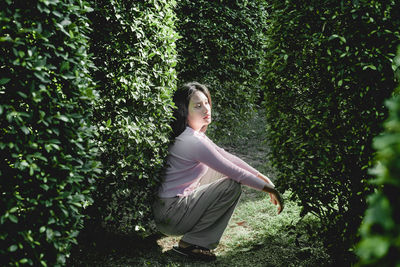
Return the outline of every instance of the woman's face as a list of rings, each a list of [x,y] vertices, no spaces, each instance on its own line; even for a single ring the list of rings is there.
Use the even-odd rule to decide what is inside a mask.
[[[190,99],[188,109],[188,118],[187,118],[189,126],[196,131],[198,131],[205,126],[206,126],[211,123],[211,109],[210,104],[207,97],[204,93],[200,91],[196,91],[192,96]]]

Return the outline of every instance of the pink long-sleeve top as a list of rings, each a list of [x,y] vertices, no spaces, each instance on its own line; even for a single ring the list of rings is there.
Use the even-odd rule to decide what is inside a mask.
[[[227,152],[215,144],[203,133],[195,131],[188,126],[183,133],[176,137],[175,141],[169,149],[169,155],[167,161],[168,166],[165,175],[164,180],[159,190],[159,197],[164,198],[168,198],[178,196],[182,197],[190,194],[198,185],[201,177],[207,172],[209,167],[236,181],[259,190],[263,189],[267,182],[257,176],[259,172],[237,157]]]

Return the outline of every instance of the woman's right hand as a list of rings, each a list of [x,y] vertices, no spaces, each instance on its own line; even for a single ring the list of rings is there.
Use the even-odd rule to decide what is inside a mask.
[[[270,194],[271,202],[275,205],[277,205],[277,209],[279,215],[280,214],[284,208],[284,205],[283,200],[279,192],[274,188],[272,188],[268,186],[264,186],[263,191],[264,191]]]
[[[278,191],[274,190],[277,192],[275,193],[270,193],[271,200],[275,206],[276,204],[277,206],[278,214],[280,214],[284,208],[283,200],[281,196]]]

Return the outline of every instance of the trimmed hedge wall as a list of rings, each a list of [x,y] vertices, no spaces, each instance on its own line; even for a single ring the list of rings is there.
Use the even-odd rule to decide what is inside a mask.
[[[267,32],[265,67],[265,106],[267,121],[267,137],[271,152],[268,158],[277,171],[277,184],[281,190],[290,189],[293,193],[291,198],[298,201],[302,208],[301,216],[311,212],[320,219],[322,226],[318,234],[324,237],[326,246],[335,260],[348,262],[352,256],[350,249],[357,240],[357,230],[366,207],[365,200],[366,196],[371,190],[366,181],[370,178],[367,171],[371,165],[373,153],[371,144],[373,139],[381,130],[381,123],[386,116],[383,102],[391,93],[396,86],[391,65],[391,60],[400,41],[400,1],[338,1],[328,0],[324,1],[269,1],[270,26]]]
[[[96,103],[94,111],[94,121],[97,126],[99,136],[98,141],[104,173],[103,179],[98,182],[93,210],[89,212],[96,223],[100,223],[107,231],[116,234],[145,236],[152,232],[152,217],[151,204],[161,180],[161,174],[167,153],[168,137],[170,130],[169,123],[172,116],[172,94],[176,87],[176,58],[175,43],[177,35],[174,29],[175,16],[173,12],[174,1],[119,1],[97,0],[90,2],[95,10],[89,17],[92,22],[93,31],[90,37],[93,56],[96,69],[92,74],[97,83],[100,97]]]
[[[181,37],[177,43],[177,47],[179,58],[177,69],[180,82],[196,81],[205,84],[209,87],[213,100],[213,122],[209,128],[215,139],[222,135],[234,134],[234,127],[239,127],[254,108],[255,103],[258,99],[260,90],[260,63],[264,52],[262,48],[263,42],[262,34],[266,28],[266,13],[264,1],[226,1],[222,0],[214,1],[199,0],[199,1],[186,0],[178,2],[176,13],[178,18],[177,29]]]
[[[365,266],[400,266],[400,200],[400,96],[397,94],[385,103],[389,110],[389,117],[385,123],[385,130],[382,134],[375,138],[373,143],[374,147],[378,152],[377,157],[378,161],[375,166],[371,171],[377,178],[371,182],[378,186],[378,190],[367,198],[369,205],[366,211],[360,231],[362,239],[357,248],[357,253],[360,258],[359,264]],[[395,70],[397,74],[397,81],[400,81],[400,46],[397,55],[394,59],[393,64]]]
[[[94,160],[96,149],[92,146],[93,132],[89,123],[92,102],[94,98],[93,83],[87,72],[91,65],[87,55],[87,35],[89,28],[85,13],[91,9],[82,1],[9,1],[3,1],[0,13],[0,73],[0,177],[0,261],[3,265],[59,266],[65,264],[66,258],[83,224],[82,210],[93,202],[90,196],[98,170],[98,162]]]

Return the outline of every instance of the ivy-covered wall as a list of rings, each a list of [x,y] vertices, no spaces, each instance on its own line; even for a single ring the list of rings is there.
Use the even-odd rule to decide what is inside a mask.
[[[96,68],[92,73],[100,96],[95,103],[93,120],[97,127],[98,136],[97,141],[100,151],[100,157],[105,175],[98,181],[94,204],[90,213],[92,218],[113,234],[146,235],[151,232],[152,213],[151,206],[156,190],[160,183],[168,146],[169,124],[172,114],[171,96],[176,87],[176,73],[174,68],[176,64],[175,42],[178,36],[174,28],[175,18],[173,11],[175,1],[117,1],[90,1],[94,10],[89,16],[93,30],[90,36],[90,48]]]
[[[302,214],[311,213],[317,216],[321,222],[321,229],[317,234],[324,236],[326,247],[337,261],[351,262],[351,248],[357,239],[357,230],[366,207],[365,198],[371,189],[367,182],[370,178],[368,171],[373,159],[372,139],[381,131],[381,124],[387,114],[383,106],[384,100],[389,97],[396,85],[393,74],[391,60],[400,41],[400,1],[329,1],[269,1],[270,25],[267,32],[265,65],[265,111],[268,125],[266,135],[271,151],[268,160],[274,165],[277,172],[277,183],[280,189],[292,191],[292,199],[296,199],[303,208]]]
[[[89,26],[86,13],[91,10],[84,1],[70,1],[2,1],[0,13],[0,177],[0,261],[2,266],[8,265],[57,266],[64,265],[72,244],[76,243],[76,238],[83,224],[83,209],[92,203],[91,194],[96,177],[99,172],[99,164],[95,159],[96,149],[93,143],[93,130],[90,123],[92,103],[95,98],[93,89],[94,85],[88,73],[92,65],[87,55],[87,49]]]

